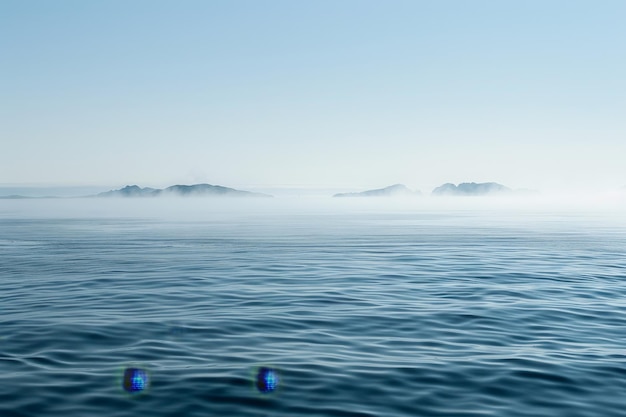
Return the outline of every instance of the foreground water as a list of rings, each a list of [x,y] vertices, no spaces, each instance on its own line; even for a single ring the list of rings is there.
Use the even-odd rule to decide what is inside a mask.
[[[209,202],[196,203],[193,209],[169,201],[167,208],[121,201],[105,207],[95,200],[47,201],[0,201],[0,416],[326,416],[349,417],[390,416],[626,416],[626,223],[620,214],[472,209],[386,208],[380,205],[363,209],[351,202],[338,209],[277,211],[273,201],[248,209],[234,209]],[[145,392],[131,395],[122,390],[122,370],[134,366],[148,370],[151,385]],[[261,366],[275,367],[280,376],[278,391],[263,395],[254,389],[254,371]]]

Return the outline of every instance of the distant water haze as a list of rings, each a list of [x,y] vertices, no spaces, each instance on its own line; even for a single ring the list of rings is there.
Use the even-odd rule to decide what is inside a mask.
[[[559,195],[513,195],[490,197],[418,196],[414,198],[398,197],[366,198],[334,198],[330,195],[280,195],[273,198],[182,198],[176,197],[146,198],[93,198],[0,200],[0,214],[5,217],[16,218],[99,218],[144,217],[156,219],[169,219],[211,221],[227,221],[234,216],[284,216],[344,214],[365,213],[406,213],[468,212],[505,215],[526,215],[543,212],[582,213],[594,213],[613,218],[626,218],[626,193],[599,193],[594,195],[563,194]]]
[[[19,185],[0,185],[0,196],[7,196],[16,195],[28,197],[41,197],[45,196],[68,197],[77,197],[81,196],[92,195],[110,190],[112,188],[108,186],[86,185],[71,186],[65,185]]]

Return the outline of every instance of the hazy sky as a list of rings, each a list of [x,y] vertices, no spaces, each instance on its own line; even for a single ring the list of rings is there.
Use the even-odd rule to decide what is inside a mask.
[[[626,185],[626,1],[428,1],[307,1],[125,1],[57,1],[2,0],[0,10],[0,184],[109,185],[137,184],[153,186],[201,182],[233,186],[302,186],[370,188],[399,183],[426,191],[444,182],[496,181],[509,186],[543,189],[588,187],[598,182],[607,187]]]

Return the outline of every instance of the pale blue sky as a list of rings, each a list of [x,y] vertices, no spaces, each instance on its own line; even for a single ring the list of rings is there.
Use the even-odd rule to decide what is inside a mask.
[[[626,1],[301,1],[54,1],[0,0],[0,184],[79,185],[162,185],[202,182],[241,187],[300,186],[371,188],[399,183],[427,191],[443,182],[496,181],[517,188],[585,188],[599,182],[608,187],[626,185]]]

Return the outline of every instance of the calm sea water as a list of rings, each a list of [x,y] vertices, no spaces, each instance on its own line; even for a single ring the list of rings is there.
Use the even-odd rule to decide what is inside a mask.
[[[329,202],[325,209],[297,208],[278,210],[276,201],[235,208],[209,201],[191,204],[176,202],[108,202],[89,200],[49,201],[0,201],[0,416],[266,416],[393,417],[416,416],[626,416],[626,222],[619,211],[591,213],[475,208],[465,210],[416,207],[390,208],[380,204],[363,208],[363,202]],[[130,395],[121,388],[124,367],[140,367],[149,371],[150,385],[145,392]],[[279,390],[267,395],[254,388],[254,371],[264,365],[279,371]]]

